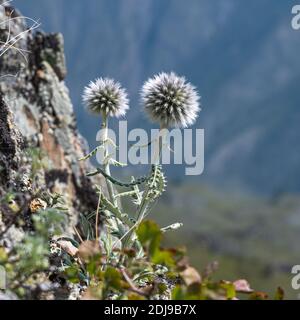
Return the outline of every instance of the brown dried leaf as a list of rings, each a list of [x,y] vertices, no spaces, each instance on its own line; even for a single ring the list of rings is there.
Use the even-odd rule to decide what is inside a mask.
[[[97,288],[93,288],[89,287],[82,295],[80,299],[81,300],[98,300],[102,298],[101,295],[101,290],[97,290]]]
[[[278,287],[276,292],[275,299],[276,300],[283,300],[285,295],[285,294],[284,290],[280,287]]]
[[[31,213],[35,213],[39,210],[42,209],[46,209],[47,207],[47,203],[41,199],[40,198],[36,198],[31,201],[29,206]]]
[[[250,299],[253,300],[266,300],[268,299],[268,295],[266,293],[262,292],[254,292],[250,295]]]
[[[79,247],[78,254],[79,258],[83,259],[85,261],[89,260],[91,258],[96,255],[100,254],[100,249],[99,244],[95,241],[84,241]]]
[[[196,269],[192,267],[188,266],[184,271],[180,273],[180,275],[188,287],[189,286],[192,284],[197,283],[195,284],[200,284],[202,280],[200,275]]]
[[[236,291],[242,293],[252,293],[253,291],[253,289],[251,289],[250,285],[247,280],[243,279],[239,279],[241,280],[238,280],[234,282],[233,283],[234,286]]]
[[[73,257],[77,255],[78,251],[78,249],[69,241],[64,240],[60,240],[57,242],[60,247],[66,252]]]
[[[216,272],[219,266],[219,263],[217,261],[213,261],[213,262],[207,265],[204,271],[204,278],[208,278],[209,277],[215,272]]]

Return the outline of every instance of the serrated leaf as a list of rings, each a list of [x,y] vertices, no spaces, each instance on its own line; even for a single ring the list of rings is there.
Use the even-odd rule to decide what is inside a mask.
[[[122,163],[116,160],[111,158],[109,161],[110,164],[117,167],[124,167],[128,165],[124,163]]]

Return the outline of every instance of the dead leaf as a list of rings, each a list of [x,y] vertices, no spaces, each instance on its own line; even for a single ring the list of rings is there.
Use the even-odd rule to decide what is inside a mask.
[[[201,283],[202,280],[200,275],[196,269],[192,267],[188,266],[184,271],[180,273],[180,275],[188,287],[189,286],[192,284],[197,283],[197,284]]]
[[[36,198],[31,201],[29,206],[31,213],[36,213],[38,210],[43,209],[43,210],[47,208],[47,203],[43,200],[39,198]]]
[[[252,293],[253,291],[253,289],[251,289],[250,285],[247,280],[241,279],[239,280],[238,280],[234,282],[233,283],[234,286],[236,291],[242,293]]]
[[[262,292],[254,292],[250,295],[250,299],[253,300],[266,300],[268,299],[268,295],[266,293]]]
[[[77,249],[70,241],[63,240],[61,240],[57,242],[60,247],[66,252],[73,257],[77,255],[78,251],[78,247]]]
[[[213,261],[213,262],[207,265],[204,271],[204,278],[208,278],[209,277],[214,273],[216,272],[219,266],[219,263],[217,261]]]
[[[99,244],[95,241],[85,241],[79,246],[78,255],[79,257],[85,261],[89,260],[89,259],[98,254],[100,254],[100,249]]]
[[[37,70],[36,75],[37,77],[41,79],[45,79],[45,72],[42,70]]]
[[[285,294],[284,290],[280,287],[278,287],[276,292],[275,299],[276,300],[283,300],[285,295]]]
[[[102,299],[101,294],[101,290],[97,290],[97,288],[95,288],[89,287],[82,295],[80,299],[81,300],[97,300]]]

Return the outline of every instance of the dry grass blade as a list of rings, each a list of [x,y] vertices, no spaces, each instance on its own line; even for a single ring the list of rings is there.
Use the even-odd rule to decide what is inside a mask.
[[[22,55],[27,64],[27,59],[25,53],[26,53],[30,52],[24,49],[18,48],[15,45],[27,34],[38,28],[40,25],[39,21],[35,21],[34,19],[24,16],[16,17],[11,17],[15,10],[12,10],[9,14],[8,18],[0,23],[0,26],[4,25],[7,26],[7,31],[8,33],[5,41],[1,41],[0,44],[0,57],[4,55],[7,51],[12,49],[17,51],[18,53]],[[12,37],[11,34],[11,23],[15,20],[26,20],[32,22],[32,25],[27,29],[23,31]],[[7,1],[2,4],[0,4],[0,7],[4,7],[8,5],[12,1]]]

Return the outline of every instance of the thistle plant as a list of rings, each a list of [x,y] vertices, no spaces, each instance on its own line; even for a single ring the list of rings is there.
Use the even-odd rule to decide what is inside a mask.
[[[186,127],[194,123],[200,110],[199,103],[200,98],[194,86],[187,82],[185,78],[177,76],[174,72],[168,73],[161,73],[146,81],[142,88],[141,95],[142,104],[145,111],[151,120],[159,124],[160,128],[160,132],[155,142],[155,148],[154,163],[150,173],[150,177],[138,208],[137,215],[137,226],[141,223],[148,212],[151,202],[160,196],[165,189],[166,185],[166,180],[160,164],[160,158],[162,149],[167,132],[165,129],[172,127]],[[182,225],[176,223],[166,230],[173,230]],[[130,231],[125,243],[130,242],[131,235],[134,231]]]
[[[107,145],[109,143],[108,136],[108,121],[109,117],[117,117],[124,116],[129,107],[128,105],[129,101],[128,100],[126,91],[122,88],[120,84],[111,79],[106,79],[100,78],[95,81],[90,83],[88,87],[85,88],[83,96],[83,100],[87,107],[90,112],[101,115],[102,119],[101,127],[102,131],[102,138],[100,142],[101,145],[104,149],[104,171],[107,176],[110,176],[110,160]],[[115,205],[114,192],[112,182],[107,178],[107,186],[109,194],[111,200]]]
[[[131,181],[125,182],[119,180],[111,176],[110,165],[122,165],[112,158],[108,151],[108,145],[113,143],[107,135],[109,117],[117,117],[124,116],[129,108],[127,94],[120,84],[111,79],[98,79],[87,86],[84,91],[83,100],[88,110],[93,113],[101,115],[102,121],[101,125],[102,133],[102,138],[99,146],[80,160],[86,160],[96,154],[100,148],[104,151],[102,167],[86,175],[91,176],[101,174],[107,180],[108,198],[99,187],[99,200],[96,212],[96,237],[98,241],[98,216],[100,211],[104,213],[108,226],[108,234],[102,233],[101,240],[105,246],[108,262],[113,254],[113,248],[119,243],[122,249],[134,247],[138,252],[138,256],[143,256],[143,251],[137,237],[136,230],[150,211],[152,206],[165,190],[167,181],[160,163],[160,157],[167,127],[186,127],[194,123],[200,110],[199,103],[199,97],[194,87],[182,77],[178,77],[175,73],[162,73],[144,83],[141,93],[141,99],[143,108],[153,121],[157,122],[160,128],[160,132],[157,138],[150,143],[155,143],[155,156],[149,174],[144,177],[132,177]],[[121,201],[125,197],[130,197],[136,207],[136,212],[130,215],[123,212]],[[182,224],[176,223],[160,230],[164,232],[178,229]],[[117,241],[112,244],[112,236],[117,236]],[[128,190],[119,192],[118,186]],[[124,258],[117,260],[120,262],[124,262]]]
[[[116,117],[125,116],[126,112],[129,108],[129,102],[126,91],[121,87],[120,83],[113,81],[115,80],[104,78],[99,78],[94,82],[90,82],[89,86],[85,88],[83,96],[83,100],[87,107],[89,111],[96,114],[101,114],[104,118],[111,117]]]
[[[185,78],[177,76],[174,72],[170,73],[161,73],[148,80],[144,85],[141,93],[143,105],[146,112],[152,121],[159,123],[161,128],[176,127],[186,127],[192,125],[195,121],[200,110],[199,105],[199,96],[194,86],[187,82]]]
[[[103,151],[103,174],[109,178],[111,175],[110,168],[111,158],[109,154],[108,144],[113,142],[109,141],[108,132],[108,121],[109,117],[117,117],[124,116],[129,107],[128,104],[127,92],[122,88],[120,84],[111,79],[103,78],[99,78],[94,82],[90,82],[89,86],[85,88],[83,96],[83,101],[90,112],[100,115],[102,119],[101,126],[101,130],[102,134],[101,138],[100,145],[87,156],[80,160],[86,160],[97,152],[101,147]],[[113,207],[117,206],[113,184],[111,179],[106,179],[108,192],[109,196],[109,200]],[[124,232],[122,225],[118,218],[115,217],[109,221],[116,230],[120,233]],[[96,240],[98,237],[98,219],[102,195],[102,191],[99,189],[99,198],[96,219]],[[109,255],[112,248],[111,243],[111,237],[108,237],[108,243],[105,244]],[[115,223],[112,223],[114,219]]]

